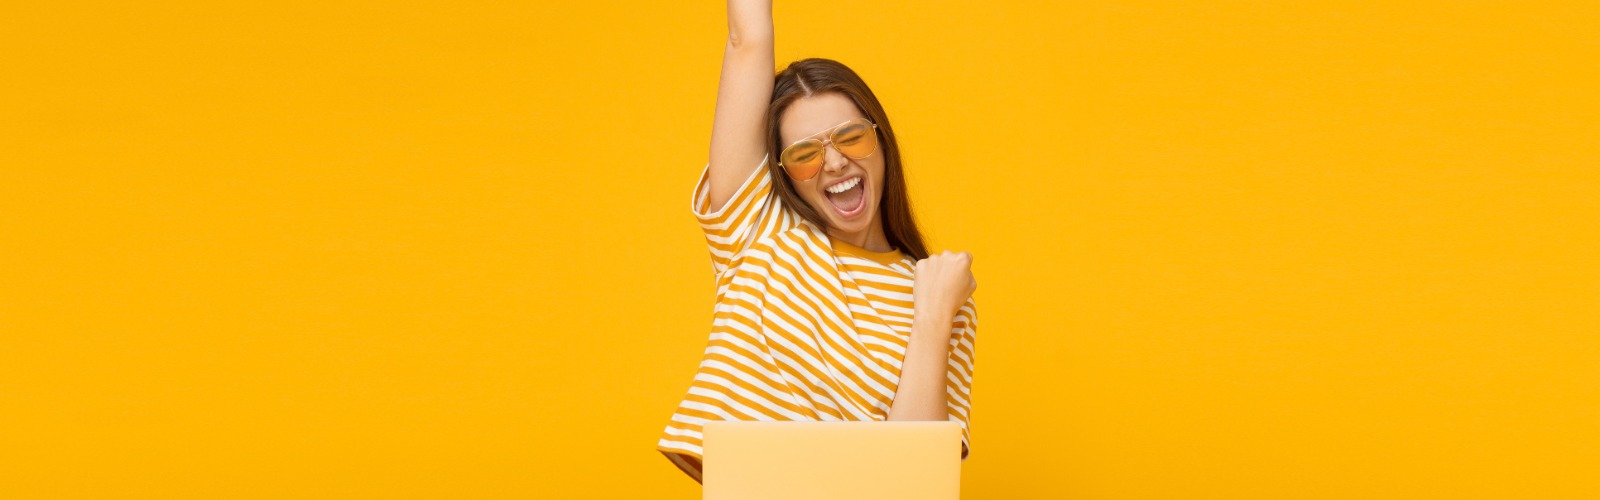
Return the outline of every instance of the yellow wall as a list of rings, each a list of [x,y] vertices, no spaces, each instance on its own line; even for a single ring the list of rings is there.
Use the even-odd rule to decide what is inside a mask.
[[[0,498],[698,497],[698,489],[652,448],[697,364],[711,316],[710,264],[687,202],[705,159],[725,26],[721,2],[532,1],[490,4],[357,2],[21,4],[0,8],[0,472]],[[982,320],[966,498],[1593,498],[1600,452],[1600,131],[1600,17],[1588,2],[1108,2],[922,2],[780,3],[778,61],[827,56],[854,66],[882,97],[903,143],[917,210],[936,247],[974,252]]]

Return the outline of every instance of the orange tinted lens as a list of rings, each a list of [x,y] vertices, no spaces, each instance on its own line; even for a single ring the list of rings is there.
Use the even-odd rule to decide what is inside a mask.
[[[797,180],[806,180],[816,175],[824,160],[824,154],[821,142],[813,139],[809,139],[790,146],[784,150],[780,156],[783,167],[789,176]]]
[[[832,137],[832,142],[839,152],[849,157],[859,159],[871,155],[875,150],[877,146],[876,136],[869,122],[862,120],[855,120],[839,128]]]

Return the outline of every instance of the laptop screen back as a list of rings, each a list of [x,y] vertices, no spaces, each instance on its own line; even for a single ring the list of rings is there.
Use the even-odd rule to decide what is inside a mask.
[[[753,499],[830,499],[873,498],[957,499],[959,495],[961,440],[960,423],[952,421],[838,422],[786,421],[710,421],[703,428],[703,498],[707,500]]]

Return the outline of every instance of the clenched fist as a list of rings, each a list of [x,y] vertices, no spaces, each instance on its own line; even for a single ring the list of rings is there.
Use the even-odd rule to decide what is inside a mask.
[[[940,320],[950,320],[976,290],[976,282],[971,270],[972,257],[970,253],[943,251],[916,262],[913,290],[913,302],[915,316],[937,315]]]

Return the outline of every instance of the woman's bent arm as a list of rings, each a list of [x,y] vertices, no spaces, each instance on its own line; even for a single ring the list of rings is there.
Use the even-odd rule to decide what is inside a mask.
[[[897,389],[888,416],[889,421],[943,421],[948,419],[946,379],[953,322],[951,315],[923,314],[923,310],[917,310],[913,317],[913,325]]]
[[[976,290],[976,282],[971,272],[971,253],[943,251],[916,262],[913,289],[913,325],[896,394],[889,413],[889,420],[948,420],[946,384],[954,321],[957,312]]]
[[[712,129],[709,165],[709,205],[714,210],[723,206],[766,154],[766,113],[774,87],[774,43],[771,0],[728,0],[727,15],[729,27],[720,79]]]

